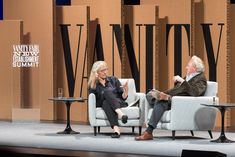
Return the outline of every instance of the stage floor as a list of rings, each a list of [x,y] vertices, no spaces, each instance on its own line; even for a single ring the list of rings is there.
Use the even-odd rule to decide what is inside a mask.
[[[20,150],[29,149],[36,151],[43,150],[54,150],[70,152],[90,152],[91,155],[98,156],[92,153],[103,153],[123,154],[140,156],[149,156],[153,155],[157,156],[180,157],[183,150],[217,151],[228,155],[227,157],[235,157],[235,143],[214,143],[210,142],[209,134],[205,131],[198,131],[194,132],[194,137],[191,137],[190,131],[182,131],[176,132],[176,140],[172,140],[171,135],[171,131],[161,130],[155,130],[154,135],[154,140],[150,141],[135,141],[133,137],[137,136],[138,129],[136,127],[136,134],[131,133],[132,128],[122,128],[122,134],[120,139],[114,139],[110,138],[111,128],[107,127],[105,128],[101,128],[101,134],[94,136],[92,127],[88,125],[71,124],[73,129],[80,132],[80,134],[70,135],[65,135],[57,134],[58,131],[64,130],[66,124],[47,123],[43,122],[39,123],[22,123],[0,121],[0,146],[6,148],[6,147]],[[235,141],[235,133],[231,132],[226,132],[226,136],[230,139]],[[219,137],[220,133],[216,131],[213,131],[214,140]]]

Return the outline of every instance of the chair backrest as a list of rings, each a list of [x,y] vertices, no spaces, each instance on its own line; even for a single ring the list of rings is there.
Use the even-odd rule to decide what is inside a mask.
[[[207,81],[207,88],[205,93],[204,96],[217,96],[218,90],[218,83],[216,82],[211,81]]]
[[[136,88],[134,79],[130,78],[126,78],[126,79],[122,78],[118,80],[120,81],[122,85],[126,83],[127,79],[128,80],[128,88],[129,86],[128,91],[128,97],[126,101],[128,103],[130,103],[134,101],[135,100]]]

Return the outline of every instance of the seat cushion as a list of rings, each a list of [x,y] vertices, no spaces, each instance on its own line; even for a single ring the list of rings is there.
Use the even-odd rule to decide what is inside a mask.
[[[140,117],[140,111],[139,107],[124,107],[126,108],[121,108],[121,109],[125,115],[126,114],[128,117],[128,119],[139,119]],[[99,119],[107,119],[107,117],[103,109],[99,107],[97,108],[96,109],[96,118]]]
[[[160,121],[162,122],[169,123],[171,118],[171,110],[166,110],[168,111],[165,111]],[[148,120],[149,120],[152,114],[153,109],[151,108],[148,113]]]

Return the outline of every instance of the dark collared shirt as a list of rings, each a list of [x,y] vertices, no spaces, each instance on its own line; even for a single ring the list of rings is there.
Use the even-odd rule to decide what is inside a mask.
[[[123,101],[125,100],[122,96],[123,92],[123,88],[119,86],[121,86],[121,85],[120,81],[114,76],[109,76],[111,77],[107,77],[106,80],[105,86],[104,86],[99,82],[96,83],[96,87],[95,89],[91,88],[89,88],[89,93],[94,93],[96,97],[97,106],[101,107],[104,100],[104,90],[110,90],[115,94],[117,98]]]

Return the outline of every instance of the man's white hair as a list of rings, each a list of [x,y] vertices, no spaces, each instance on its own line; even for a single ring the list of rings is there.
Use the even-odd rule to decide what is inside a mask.
[[[195,67],[197,72],[204,72],[205,71],[205,67],[203,61],[198,57],[194,55],[195,56],[192,56],[191,60],[192,58],[192,63],[194,67]]]

